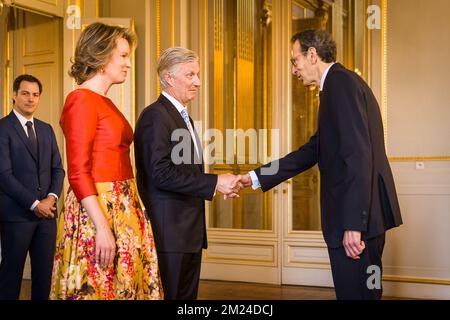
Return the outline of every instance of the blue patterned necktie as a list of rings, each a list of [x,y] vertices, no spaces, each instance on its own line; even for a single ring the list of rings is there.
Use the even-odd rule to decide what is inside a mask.
[[[184,120],[189,130],[191,131],[192,127],[190,121],[189,116],[186,109],[183,109],[181,112],[182,117]]]
[[[195,138],[195,134],[189,118],[189,116],[187,112],[187,109],[183,109],[181,112],[181,115],[185,122],[193,140],[195,149],[196,149],[197,156],[199,156],[199,153],[197,144]]]

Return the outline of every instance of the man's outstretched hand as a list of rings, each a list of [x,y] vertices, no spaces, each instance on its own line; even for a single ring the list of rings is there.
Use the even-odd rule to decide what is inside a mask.
[[[248,187],[252,186],[252,181],[249,173],[248,173],[244,175],[239,176],[241,177],[240,181],[243,187]]]
[[[234,175],[227,173],[229,174],[223,174],[218,176],[218,182],[217,191],[221,192],[224,196],[224,199],[233,198],[239,197],[239,191],[244,188],[252,186],[252,181],[250,176],[248,173],[243,175]]]
[[[242,189],[242,185],[240,182],[241,175],[236,175],[238,176],[228,173],[226,174],[222,174],[218,176],[217,188],[215,189],[224,195],[224,199],[230,198],[234,198],[239,197],[238,192],[239,194],[240,189]]]

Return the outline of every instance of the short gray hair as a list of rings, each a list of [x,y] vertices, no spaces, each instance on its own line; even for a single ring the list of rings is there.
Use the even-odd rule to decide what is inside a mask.
[[[160,57],[158,62],[158,66],[157,70],[159,78],[161,84],[164,88],[168,86],[168,84],[163,77],[169,72],[170,72],[176,75],[178,71],[177,66],[181,64],[199,60],[199,57],[197,53],[188,49],[181,47],[173,47],[167,49],[163,51]]]

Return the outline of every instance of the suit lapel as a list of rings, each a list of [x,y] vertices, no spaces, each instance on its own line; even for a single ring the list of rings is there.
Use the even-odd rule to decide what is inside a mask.
[[[329,83],[329,79],[332,77],[335,72],[341,70],[345,69],[341,64],[337,63],[333,64],[335,65],[332,65],[328,73],[324,82],[324,85],[321,92],[320,93],[320,101],[318,119],[319,117],[319,127],[320,125],[321,120],[326,112],[329,103],[334,103],[328,99],[328,88],[327,84]]]
[[[184,128],[188,130],[187,126],[184,121],[181,115],[173,104],[166,98],[162,95],[161,94],[158,100],[166,107],[166,109],[170,115],[176,123],[178,128]]]
[[[318,123],[317,150],[318,154],[317,155],[319,160],[320,148],[320,134],[321,124],[324,120],[325,115],[327,111],[328,105],[329,103],[333,103],[333,101],[330,101],[327,96],[328,90],[327,82],[328,84],[329,82],[330,77],[332,77],[334,72],[345,69],[340,63],[336,63],[331,66],[331,67],[325,79],[324,84],[322,90],[319,95],[320,97],[320,101],[318,115]]]
[[[33,152],[30,141],[20,123],[20,122],[12,111],[9,116],[18,135],[27,148],[31,155],[35,161],[38,161],[37,155]]]
[[[204,172],[203,159],[203,151],[201,142],[197,132],[195,129],[194,123],[192,119],[190,117],[190,121],[193,129],[194,129],[194,133],[197,144],[198,145],[200,158],[199,157],[197,154],[197,152],[194,152],[194,156],[196,160],[196,162],[194,163],[198,164],[202,173]],[[195,149],[195,146],[194,147]]]
[[[178,128],[183,128],[189,131],[189,130],[181,115],[178,111],[176,107],[165,97],[161,94],[158,100],[166,107],[166,109],[170,115],[176,123]],[[191,139],[191,159],[198,159],[198,158],[192,138]],[[201,146],[199,138],[194,126],[192,119],[190,118],[191,125],[193,129],[195,137],[197,141],[196,141],[200,149],[199,151],[201,152]],[[203,165],[199,164],[201,165],[200,171],[203,171]]]
[[[334,63],[331,67],[328,73],[324,82],[324,87],[322,88],[323,92],[323,94],[326,94],[327,90],[327,84],[330,77],[336,71],[340,70],[345,69],[340,63]]]
[[[39,163],[43,163],[44,159],[43,158],[45,154],[44,150],[48,150],[48,146],[46,144],[47,139],[45,139],[45,131],[43,126],[41,122],[37,121],[36,120],[38,119],[35,119],[35,128],[37,140],[38,148],[38,160],[39,158],[38,165]]]

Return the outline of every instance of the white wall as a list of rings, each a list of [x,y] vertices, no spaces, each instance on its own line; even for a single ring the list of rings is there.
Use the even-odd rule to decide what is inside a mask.
[[[450,46],[450,23],[447,18],[447,14],[450,10],[450,1],[444,0],[427,1],[423,0],[387,0],[387,71],[386,75],[387,121],[387,134],[388,156],[393,159],[392,166],[404,222],[403,226],[388,233],[384,258],[385,274],[391,280],[386,283],[386,294],[422,298],[450,299],[450,210],[450,92],[448,85]],[[424,169],[416,170],[416,161],[424,163]],[[431,161],[420,157],[434,157],[442,161]],[[375,74],[381,75],[376,69]]]

